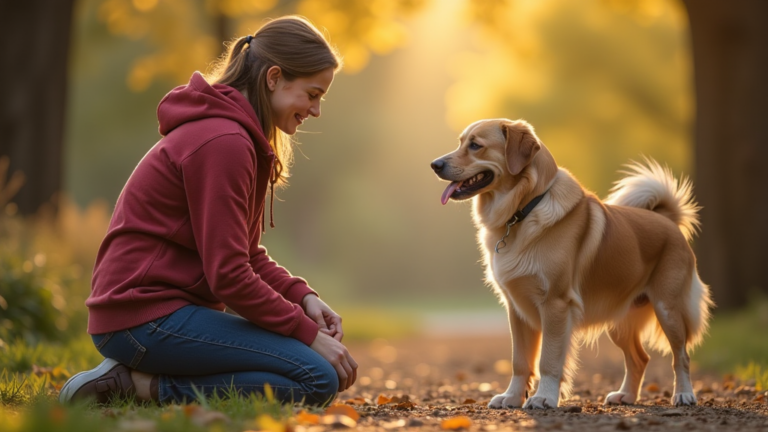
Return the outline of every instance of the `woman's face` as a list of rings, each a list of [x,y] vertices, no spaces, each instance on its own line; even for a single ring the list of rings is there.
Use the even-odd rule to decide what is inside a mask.
[[[267,73],[268,86],[272,92],[270,98],[273,121],[276,127],[288,135],[293,135],[299,126],[310,116],[319,117],[321,113],[320,105],[322,96],[327,93],[334,78],[334,71],[331,67],[311,76],[297,78],[292,81],[286,80],[277,66],[272,66]]]

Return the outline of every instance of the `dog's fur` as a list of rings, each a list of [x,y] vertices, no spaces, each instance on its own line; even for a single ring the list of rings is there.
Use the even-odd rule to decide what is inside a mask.
[[[434,161],[431,165],[441,179],[452,181],[442,200],[474,198],[473,213],[488,279],[507,309],[513,344],[513,375],[507,391],[492,398],[489,407],[557,408],[560,396],[568,396],[576,363],[575,348],[579,339],[593,342],[604,330],[625,355],[625,375],[621,389],[606,396],[605,404],[632,404],[637,400],[649,356],[643,347],[643,342],[660,351],[672,353],[675,378],[673,405],[693,405],[696,401],[689,374],[688,350],[701,341],[713,306],[708,288],[698,277],[695,257],[688,243],[700,224],[689,181],[683,179],[679,182],[654,161],[630,165],[625,177],[618,182],[605,202],[583,188],[569,172],[559,166],[527,122],[495,119],[473,122],[460,136],[460,148]],[[504,247],[497,253],[494,249],[507,230],[505,223],[536,196],[544,197],[525,220],[511,227]],[[536,374],[541,377],[535,395],[527,397]],[[486,177],[476,182],[467,181],[483,171]]]

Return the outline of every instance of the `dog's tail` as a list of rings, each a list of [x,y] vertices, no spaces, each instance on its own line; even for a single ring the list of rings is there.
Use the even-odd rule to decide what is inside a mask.
[[[698,212],[700,208],[694,200],[691,181],[683,176],[678,182],[668,168],[662,166],[650,158],[646,158],[644,164],[635,162],[628,165],[624,173],[625,177],[617,182],[605,202],[609,204],[635,207],[654,211],[668,218],[677,225],[687,240],[691,240],[700,227]],[[709,287],[701,281],[695,268],[689,281],[691,285],[684,314],[687,334],[687,347],[691,348],[698,344],[707,330],[709,318],[714,304],[711,298]],[[655,324],[646,329],[645,338],[652,347],[662,352],[670,352],[669,345],[658,320],[654,320]]]
[[[626,170],[621,172],[626,176],[616,182],[605,202],[609,204],[635,207],[650,210],[665,216],[677,224],[685,237],[689,241],[697,232],[700,226],[698,212],[700,208],[694,200],[691,182],[685,176],[678,181],[667,167],[663,167],[654,160],[649,158],[645,158],[645,164],[634,162],[626,166]]]

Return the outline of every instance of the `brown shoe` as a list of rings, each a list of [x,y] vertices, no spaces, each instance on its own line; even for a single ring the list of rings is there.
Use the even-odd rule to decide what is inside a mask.
[[[135,395],[135,389],[131,376],[131,370],[126,366],[112,359],[105,359],[101,364],[92,370],[81,372],[71,377],[64,385],[59,396],[59,402],[65,403],[75,400],[80,400],[88,398],[93,399],[100,404],[106,404],[113,398],[123,398]]]

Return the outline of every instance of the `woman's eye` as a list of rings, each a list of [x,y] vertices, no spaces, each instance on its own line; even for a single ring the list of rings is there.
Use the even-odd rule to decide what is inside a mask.
[[[309,96],[310,100],[313,100],[318,98],[318,95],[316,94],[311,94],[310,92]]]
[[[468,147],[472,150],[477,150],[483,147],[474,142],[471,142]]]

